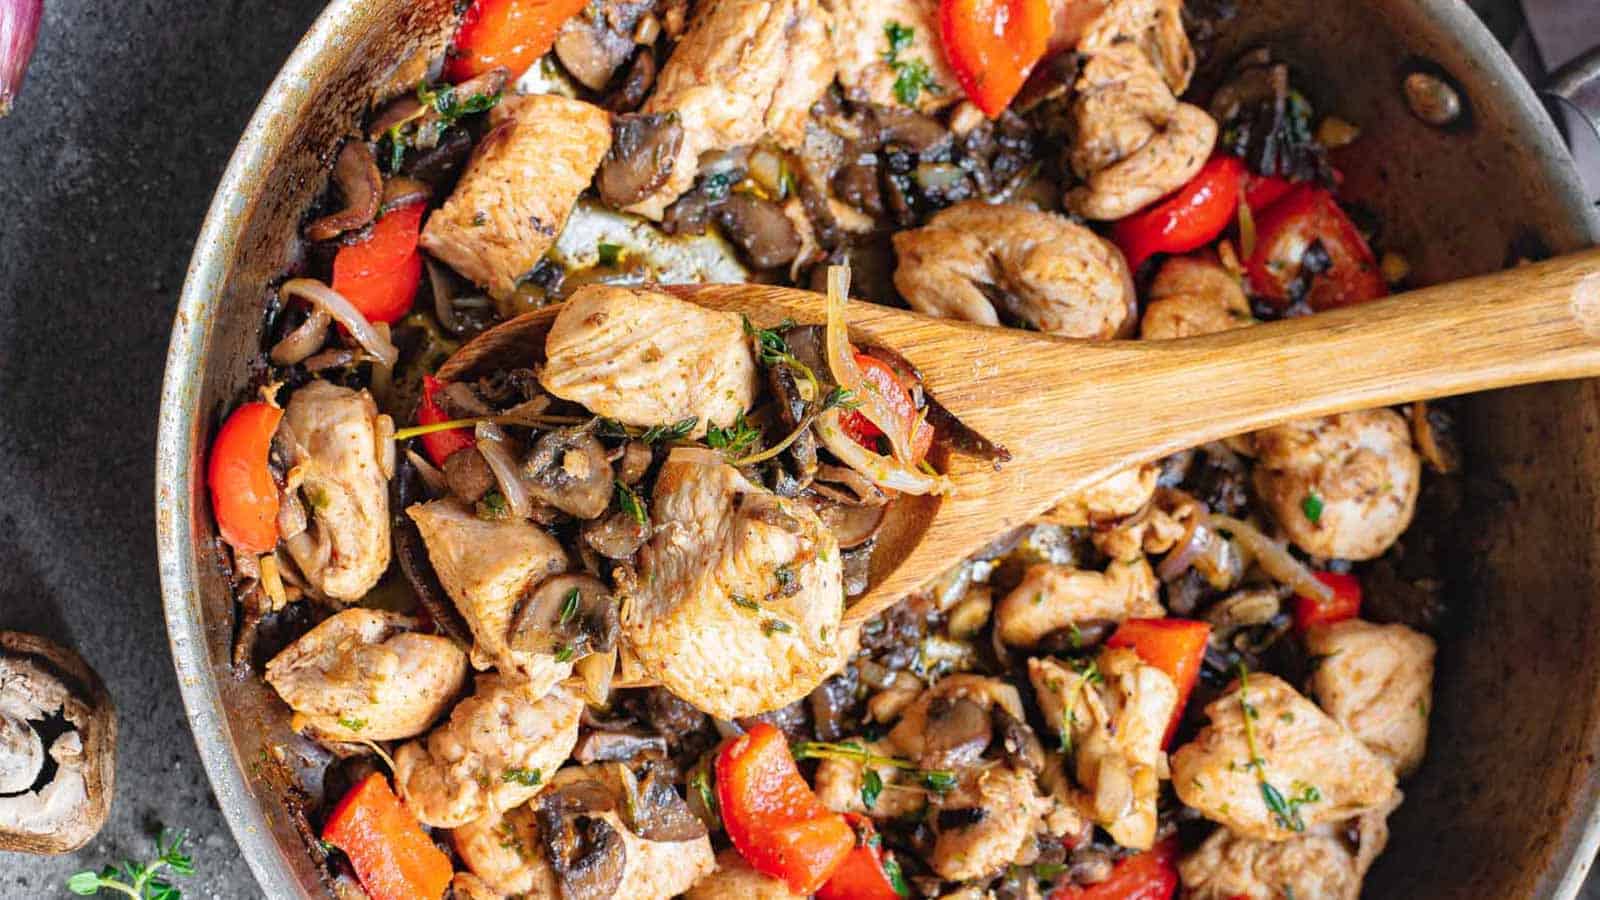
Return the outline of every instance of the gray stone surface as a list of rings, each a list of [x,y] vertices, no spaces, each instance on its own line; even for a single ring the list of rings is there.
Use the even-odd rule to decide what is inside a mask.
[[[27,90],[12,118],[0,121],[0,627],[37,631],[80,649],[105,677],[119,707],[121,732],[117,800],[108,828],[81,852],[53,860],[0,853],[0,898],[65,897],[64,880],[72,872],[147,853],[162,825],[192,829],[198,874],[182,883],[187,897],[228,899],[260,896],[214,802],[184,721],[160,613],[151,521],[153,434],[167,332],[194,236],[221,171],[252,107],[323,0],[47,0],[47,18]],[[1517,19],[1513,4],[1479,0],[1503,36],[1514,33]]]
[[[187,897],[243,898],[260,896],[218,810],[186,726],[160,613],[151,512],[155,417],[168,331],[193,240],[222,169],[255,103],[324,0],[47,0],[47,14],[26,91],[12,117],[0,121],[0,627],[37,631],[78,648],[104,676],[118,706],[121,733],[116,804],[106,830],[81,852],[53,860],[0,853],[0,898],[65,897],[64,879],[73,871],[147,853],[161,825],[192,828],[199,874],[183,883]]]

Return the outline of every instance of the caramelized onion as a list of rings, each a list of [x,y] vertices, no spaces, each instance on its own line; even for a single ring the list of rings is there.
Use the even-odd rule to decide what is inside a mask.
[[[323,310],[347,330],[353,339],[367,352],[377,359],[381,366],[392,369],[398,359],[398,351],[386,336],[377,329],[344,297],[322,282],[308,278],[296,278],[286,282],[278,289],[282,298],[298,297]]]
[[[854,352],[850,343],[845,315],[851,273],[847,266],[830,266],[828,271],[827,302],[826,352],[829,369],[839,386],[852,392],[857,411],[875,425],[889,438],[895,460],[908,465],[912,457],[911,438],[915,422],[904,417],[867,381],[854,360]]]
[[[269,356],[274,365],[289,366],[302,362],[318,351],[325,342],[332,318],[324,308],[319,306],[312,309],[304,322],[272,347]]]
[[[903,464],[892,456],[882,456],[865,448],[843,431],[839,409],[830,409],[817,418],[814,427],[823,445],[844,464],[860,473],[880,487],[917,495],[946,493],[950,487],[948,480],[942,475],[931,475]]]
[[[513,514],[519,518],[529,518],[533,511],[533,502],[518,472],[518,468],[506,444],[508,438],[500,427],[490,422],[478,422],[475,428],[476,446],[493,472],[500,491]]]
[[[1310,569],[1293,557],[1285,545],[1268,537],[1249,523],[1229,516],[1211,515],[1210,522],[1216,528],[1227,531],[1240,542],[1266,573],[1275,580],[1290,587],[1296,594],[1326,601],[1332,599],[1332,590],[1314,577]]]

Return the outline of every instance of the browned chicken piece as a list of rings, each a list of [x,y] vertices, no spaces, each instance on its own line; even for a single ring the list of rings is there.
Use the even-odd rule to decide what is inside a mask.
[[[1138,513],[1150,500],[1155,490],[1160,470],[1156,464],[1147,464],[1123,470],[1092,485],[1080,493],[1068,496],[1040,518],[1045,521],[1069,526],[1104,525]]]
[[[900,787],[904,771],[892,765],[876,765],[872,767],[885,787],[870,810],[864,805],[861,792],[867,766],[862,762],[838,758],[820,759],[812,783],[818,799],[828,808],[838,812],[868,814],[879,820],[891,820],[904,816],[915,816],[925,803],[925,793],[913,787]],[[863,747],[868,753],[884,757],[893,757],[898,749],[887,740],[867,741],[859,736],[848,740]]]
[[[470,872],[456,872],[452,879],[450,887],[453,900],[505,900],[505,895],[493,889],[484,881],[476,875]],[[542,895],[553,898],[557,895]]]
[[[1047,563],[1035,564],[1027,568],[1020,583],[1001,600],[995,611],[995,624],[1000,640],[1012,646],[1033,647],[1048,634],[1073,625],[1101,621],[1122,621],[1129,618],[1152,618],[1166,615],[1159,599],[1159,585],[1147,561],[1140,556],[1130,561],[1112,561],[1103,572]]]
[[[1085,219],[1118,220],[1148,205],[1187,183],[1207,160],[1216,139],[1217,125],[1204,109],[1177,101],[1159,74],[1136,44],[1114,43],[1090,53],[1079,74],[1072,112],[1074,139],[1069,163],[1084,183],[1068,192],[1065,205]]]
[[[788,150],[800,148],[810,107],[824,94],[836,74],[830,36],[831,18],[815,0],[711,0],[698,6],[688,29],[661,70],[654,92],[641,109],[645,115],[675,113],[681,132],[665,182],[625,210],[659,220],[667,207],[694,184],[702,153],[752,145],[769,135]]]
[[[1162,265],[1148,292],[1148,302],[1141,321],[1140,337],[1144,339],[1172,339],[1220,332],[1256,324],[1253,314],[1239,278],[1214,261],[1192,256],[1171,257]]]
[[[456,851],[471,872],[494,897],[517,896],[553,899],[560,896],[560,887],[554,870],[545,851],[535,812],[535,804],[524,804],[504,812],[493,812],[453,830],[451,836]]]
[[[290,398],[274,440],[289,467],[277,526],[283,542],[312,591],[345,604],[358,600],[374,587],[387,569],[390,557],[387,478],[393,473],[393,422],[387,415],[380,415],[372,398],[365,390],[351,390],[317,379],[298,389]]]
[[[534,797],[570,754],[576,742],[582,700],[558,686],[543,696],[532,693],[528,684],[495,673],[477,676],[475,693],[455,706],[447,723],[435,729],[426,738],[405,743],[395,754],[394,781],[405,804],[423,823],[433,827],[456,828],[494,813],[507,811]]]
[[[1366,560],[1381,556],[1408,527],[1412,519],[1420,487],[1421,460],[1413,448],[1408,424],[1400,414],[1386,408],[1291,422],[1253,434],[1256,453],[1253,481],[1257,494],[1288,537],[1306,553],[1320,557]]]
[[[1201,509],[1199,502],[1186,493],[1173,489],[1161,489],[1156,492],[1144,514],[1109,529],[1096,529],[1090,537],[1097,549],[1110,559],[1132,562],[1147,554],[1153,555],[1167,553],[1190,533],[1190,528]]]
[[[1357,619],[1313,627],[1306,635],[1308,653],[1320,661],[1310,680],[1311,694],[1324,710],[1391,765],[1402,778],[1417,769],[1425,753],[1432,694],[1435,644],[1432,638],[1401,624],[1380,625]]]
[[[497,667],[502,675],[529,681],[529,689],[538,696],[571,674],[573,663],[558,661],[553,653],[517,650],[510,645],[510,632],[519,604],[538,584],[567,570],[567,553],[549,533],[525,520],[484,520],[459,501],[447,499],[414,505],[406,511],[417,525],[440,581],[473,634],[472,663],[479,670]]]
[[[1119,845],[1145,850],[1154,844],[1157,824],[1157,804],[1160,782],[1166,775],[1167,762],[1161,747],[1165,730],[1177,703],[1177,689],[1168,674],[1142,662],[1135,651],[1123,648],[1102,650],[1092,667],[1077,672],[1050,658],[1029,659],[1029,676],[1047,724],[1059,735],[1073,757],[1075,779],[1090,795],[1086,811]]]
[[[1364,746],[1355,736],[1276,676],[1255,672],[1243,683],[1238,681],[1204,709],[1211,723],[1171,756],[1172,781],[1180,800],[1242,837],[1273,841],[1286,841],[1321,823],[1341,821],[1389,803],[1396,787],[1396,776],[1386,762]]]
[[[595,414],[640,427],[677,423],[690,417],[697,419],[689,437],[702,437],[711,425],[729,426],[754,403],[758,388],[757,368],[739,314],[711,310],[660,292],[593,285],[575,291],[555,320],[546,341],[546,364],[539,378],[552,395],[581,404]]]
[[[1162,80],[1172,95],[1181,95],[1187,88],[1196,66],[1196,59],[1182,23],[1183,0],[1111,0],[1087,27],[1077,45],[1079,53],[1091,54],[1115,46],[1136,46]]]
[[[608,113],[592,105],[553,94],[507,96],[489,114],[490,130],[479,143],[451,197],[429,216],[420,238],[421,247],[500,299],[513,294],[518,279],[531,270],[557,239],[579,194],[586,189],[611,143],[611,128]]]
[[[1400,804],[1401,793],[1397,790],[1390,802],[1349,822],[1319,826],[1287,841],[1266,841],[1241,837],[1224,828],[1219,829],[1178,864],[1185,897],[1195,900],[1276,900],[1286,896],[1322,900],[1359,900],[1362,882],[1374,859],[1383,851],[1388,839],[1387,815]]]
[[[887,736],[891,744],[923,769],[959,771],[978,765],[993,737],[991,721],[996,705],[1016,721],[1026,721],[1018,688],[1000,679],[970,674],[957,674],[945,677],[926,690],[904,710],[900,720]]]
[[[895,287],[914,310],[930,315],[955,318],[990,326],[1002,324],[1002,317],[1050,334],[1102,340],[1125,333],[1136,314],[1136,296],[1128,267],[1116,247],[1086,228],[1058,215],[1018,205],[968,201],[939,212],[922,228],[898,232],[892,237],[898,260],[894,276]]]
[[[843,602],[841,560],[837,541],[808,505],[780,497],[750,482],[733,467],[712,462],[667,459],[657,478],[652,511],[656,526],[653,538],[639,552],[639,586],[623,600],[621,628],[639,665],[673,693],[709,714],[729,720],[775,710],[806,696],[853,653],[854,636],[839,633]]]
[[[992,763],[962,772],[957,786],[938,800],[939,811],[934,818],[936,839],[927,861],[935,873],[946,880],[961,881],[989,877],[1012,865],[1031,865],[1037,853],[1036,834],[1044,829],[1042,817],[1051,804],[1039,793],[1032,772]]]
[[[398,614],[368,609],[348,609],[328,618],[276,655],[266,666],[265,678],[295,713],[292,727],[324,741],[401,740],[419,735],[446,712],[466,681],[467,665],[466,654],[446,637],[414,633],[416,621]]]
[[[716,855],[716,871],[698,881],[684,896],[684,900],[806,900],[807,895],[793,893],[782,880],[765,875],[753,869],[736,850],[730,847]]]
[[[839,81],[849,99],[881,106],[909,105],[923,112],[932,112],[959,101],[965,96],[954,73],[947,63],[938,28],[938,0],[823,0],[834,16],[833,49],[837,57]],[[919,80],[913,97],[902,77],[903,65],[925,65],[927,80]],[[893,26],[906,38],[897,50],[890,45],[889,30]],[[904,99],[896,90],[896,80],[902,80]]]

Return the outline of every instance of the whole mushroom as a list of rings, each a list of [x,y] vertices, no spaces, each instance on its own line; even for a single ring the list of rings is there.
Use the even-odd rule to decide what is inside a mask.
[[[58,855],[82,847],[100,831],[108,814],[114,788],[116,727],[114,704],[97,674],[75,653],[47,640],[18,632],[0,631],[0,851]]]

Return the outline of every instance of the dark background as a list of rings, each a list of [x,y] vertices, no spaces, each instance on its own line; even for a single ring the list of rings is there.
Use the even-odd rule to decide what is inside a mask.
[[[187,728],[170,660],[160,606],[152,520],[154,431],[168,332],[193,241],[224,165],[256,102],[325,0],[46,0],[47,12],[27,88],[11,118],[0,121],[0,628],[33,631],[78,648],[104,676],[120,710],[116,805],[105,831],[79,853],[50,860],[0,853],[0,897],[65,897],[64,879],[73,872],[129,857],[144,859],[162,825],[191,829],[198,873],[181,883],[186,897],[229,899],[260,896],[215,804]],[[1509,0],[1478,0],[1473,4],[1507,42],[1520,30],[1520,14]]]

